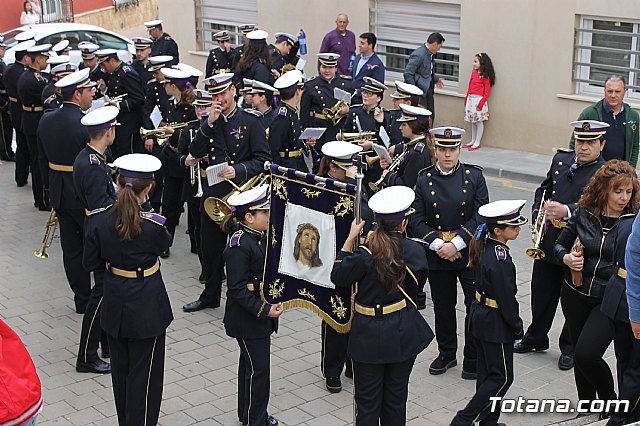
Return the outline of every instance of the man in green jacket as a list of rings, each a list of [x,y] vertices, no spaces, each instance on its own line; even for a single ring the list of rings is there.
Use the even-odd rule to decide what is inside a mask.
[[[598,120],[609,124],[606,135],[606,144],[603,150],[603,156],[605,160],[616,159],[626,160],[635,168],[637,164],[640,143],[638,127],[640,120],[640,115],[628,104],[623,102],[626,91],[624,77],[613,75],[605,79],[604,98],[583,110],[577,120]],[[572,134],[569,147],[574,150],[574,139]]]

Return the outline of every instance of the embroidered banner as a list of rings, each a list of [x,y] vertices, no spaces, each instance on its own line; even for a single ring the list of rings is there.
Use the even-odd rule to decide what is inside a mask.
[[[284,171],[276,165],[271,165],[271,177],[270,220],[267,242],[264,279],[261,290],[263,299],[270,304],[282,303],[285,308],[299,307],[308,309],[317,314],[338,332],[346,333],[350,329],[352,314],[350,288],[336,288],[330,280],[330,275],[337,252],[341,248],[349,233],[350,225],[354,218],[355,202],[355,185],[347,184],[344,189],[339,188],[334,180],[326,179],[320,184],[314,174],[306,174],[300,177],[301,173],[291,169]]]

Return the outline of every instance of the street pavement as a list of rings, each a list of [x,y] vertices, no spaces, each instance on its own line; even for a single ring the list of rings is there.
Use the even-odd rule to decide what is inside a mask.
[[[82,316],[73,312],[73,300],[62,268],[62,254],[58,239],[54,240],[46,260],[35,259],[33,252],[40,244],[48,214],[34,209],[30,185],[18,189],[13,181],[14,163],[1,163],[0,168],[0,215],[3,219],[0,228],[0,315],[22,338],[32,356],[41,378],[45,404],[38,425],[117,425],[110,376],[76,373],[74,368]],[[236,342],[225,335],[222,323],[224,308],[211,309],[189,314],[183,312],[180,306],[197,298],[203,288],[197,279],[199,272],[197,257],[189,252],[183,215],[169,259],[162,260],[162,272],[176,317],[167,332],[164,397],[160,421],[161,425],[239,425],[236,414],[236,374],[239,353]],[[279,333],[272,337],[270,413],[280,420],[280,425],[334,426],[351,424],[353,419],[352,381],[342,376],[343,391],[337,395],[327,392],[320,371],[320,320],[308,311],[298,309],[285,312],[281,317]],[[417,359],[411,378],[407,413],[409,426],[447,425],[457,411],[463,407],[474,393],[475,382],[460,379],[462,356],[459,349],[458,366],[439,376],[429,376],[428,367],[437,354],[435,340]],[[551,347],[546,353],[515,354],[515,381],[507,394],[508,398],[577,398],[572,372],[562,372],[556,366],[559,353],[557,341],[563,321],[559,311],[550,335]],[[546,172],[550,156],[523,155],[528,158],[519,165],[511,160],[520,153],[484,148],[476,152],[463,154],[466,161],[484,164],[492,200],[504,198],[520,198],[529,200],[525,210],[529,211],[535,185]],[[518,240],[511,243],[511,252],[516,264],[521,316],[527,326],[530,322],[530,281],[532,262],[524,253],[531,244],[529,229],[525,225]],[[510,425],[545,425],[573,418],[575,414],[503,414],[500,419]],[[458,332],[461,345],[464,311],[460,292],[458,307]],[[433,328],[433,307],[428,296],[428,307],[422,313]],[[615,361],[611,348],[606,354],[608,363],[614,369]]]

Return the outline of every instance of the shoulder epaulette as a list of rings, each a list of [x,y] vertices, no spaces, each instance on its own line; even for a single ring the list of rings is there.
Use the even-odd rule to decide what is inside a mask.
[[[416,238],[407,238],[410,240],[426,246],[428,247],[430,244],[426,241],[424,239]]]
[[[430,165],[423,169],[418,172],[418,175],[424,174],[429,171],[433,170],[435,167],[435,165]]]
[[[340,75],[340,77],[348,80],[352,80],[352,76],[342,75]]]
[[[281,106],[278,111],[278,115],[281,116],[286,116],[287,114],[287,108],[285,106]]]
[[[349,108],[354,108],[361,107],[364,105],[362,104],[353,104],[349,106],[351,107]]]
[[[156,80],[157,79],[153,78],[146,82],[147,85],[149,85],[155,82]]]
[[[252,108],[247,108],[249,109],[244,109],[244,111],[250,114],[254,115],[258,117],[262,117],[263,115],[259,110]]]
[[[37,72],[35,74],[34,72],[34,77],[40,82],[44,82],[46,81],[45,77],[41,74]]]
[[[555,150],[559,153],[573,153],[576,151],[566,148],[558,148]]]
[[[145,219],[162,226],[165,224],[166,218],[163,216],[159,214],[151,212],[140,212],[140,216],[144,219]]]
[[[498,261],[506,261],[508,258],[508,252],[504,247],[500,245],[496,245],[495,247],[495,251],[496,257]]]
[[[425,146],[425,144],[420,142],[418,143],[416,143],[414,149],[416,152],[420,153],[424,150]]]
[[[123,65],[122,67],[122,71],[126,73],[128,73],[132,71],[132,68],[128,65]]]
[[[101,163],[99,158],[97,154],[93,153],[92,153],[90,154],[89,155],[89,161],[91,165],[100,165]]]
[[[245,231],[241,230],[237,230],[230,238],[229,243],[229,247],[235,247],[240,246],[240,242],[241,238]]]
[[[164,39],[168,41],[171,40],[171,36],[167,34],[165,34],[164,37]]]
[[[309,78],[305,81],[305,83],[313,80],[318,76],[313,76]]]
[[[96,214],[106,211],[112,207],[114,205],[112,204],[108,205],[108,206],[95,209],[91,210],[92,211],[87,211],[87,216],[95,215]]]
[[[464,165],[467,166],[477,169],[481,171],[483,170],[483,168],[482,166],[470,163],[466,163],[465,161]]]

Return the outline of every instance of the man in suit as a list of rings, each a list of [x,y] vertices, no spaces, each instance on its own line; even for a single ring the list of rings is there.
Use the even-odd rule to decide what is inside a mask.
[[[436,53],[440,50],[445,40],[441,33],[433,32],[427,39],[426,43],[413,51],[406,66],[404,73],[405,82],[412,84],[420,88],[425,93],[420,103],[432,112],[432,122],[435,122],[434,87],[442,88],[444,83],[444,78],[435,74],[435,66],[434,61]]]
[[[365,84],[364,77],[370,77],[380,82],[384,82],[385,74],[385,68],[383,63],[374,51],[377,40],[376,36],[372,33],[364,33],[359,36],[359,52],[354,61],[352,73],[353,84],[353,88],[357,90],[357,93],[354,97],[352,104],[362,102],[361,96],[363,87]]]

